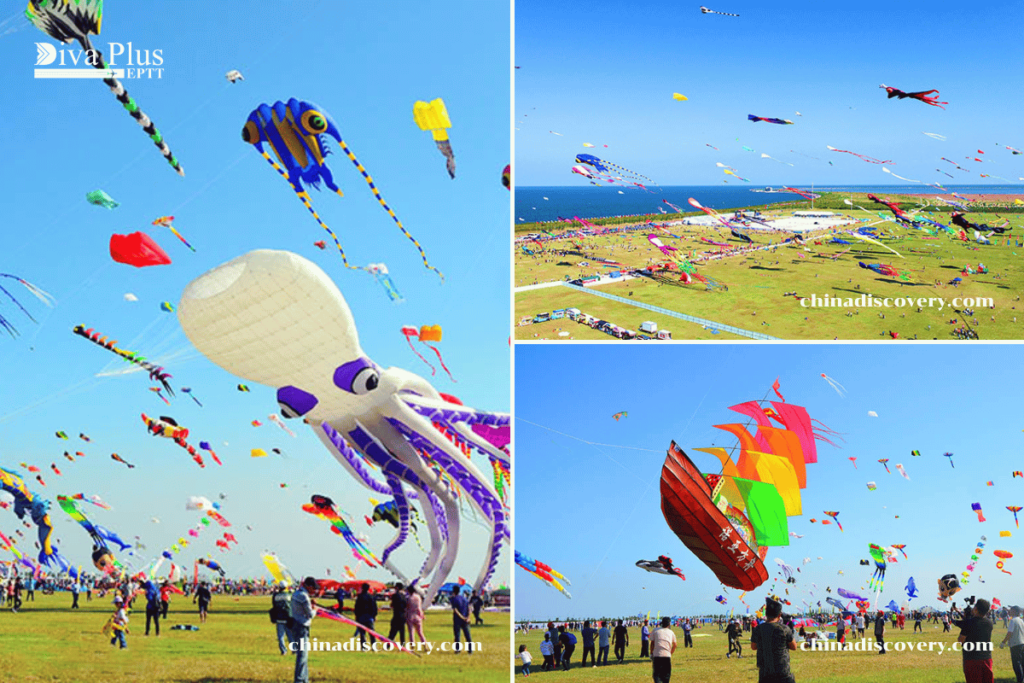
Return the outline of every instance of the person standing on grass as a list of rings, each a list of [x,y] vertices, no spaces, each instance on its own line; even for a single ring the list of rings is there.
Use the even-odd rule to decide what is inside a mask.
[[[923,633],[922,620],[922,615],[920,611],[914,611],[914,622],[915,620],[914,629],[914,633],[919,631]]]
[[[540,649],[543,659],[542,671],[552,671],[554,667],[553,651],[553,645],[551,641],[549,632],[544,632],[544,640],[541,644]]]
[[[72,602],[71,609],[79,609],[79,585],[77,581],[72,583],[70,587],[70,591],[72,595]]]
[[[111,621],[112,632],[111,645],[120,644],[120,649],[127,649],[126,635],[129,621],[126,603],[119,594],[114,600],[115,606],[115,611]]]
[[[450,603],[452,607],[453,615],[453,627],[455,643],[458,644],[460,640],[460,635],[464,634],[468,653],[472,655],[472,644],[470,631],[469,616],[470,610],[469,601],[465,595],[460,594],[460,586],[454,586]]]
[[[22,606],[22,599],[21,597],[22,585],[20,577],[18,577],[13,581],[10,596],[11,594],[11,600],[13,604],[12,611],[16,613]]]
[[[618,662],[623,663],[625,656],[625,650],[629,643],[628,630],[623,624],[623,620],[619,619],[614,630],[614,639],[615,655]]]
[[[759,683],[795,683],[789,664],[789,651],[797,649],[792,632],[781,623],[782,603],[767,597],[765,611],[767,620],[752,630],[751,641],[751,649],[756,652],[756,660],[759,671]]]
[[[601,621],[601,627],[598,633],[599,637],[599,648],[597,661],[597,665],[608,666],[608,657],[610,645],[610,639],[611,633],[607,626],[607,621]]]
[[[965,607],[958,643],[962,644],[963,667],[966,683],[994,683],[991,636],[994,624],[988,616],[990,605],[988,600],[978,599],[973,606],[969,605]]]
[[[283,581],[276,585],[272,597],[272,604],[269,614],[271,622],[275,624],[277,638],[280,654],[284,655],[288,653],[288,649],[287,645],[289,641],[288,624],[291,619],[290,598],[285,592],[285,586]]]
[[[289,647],[296,653],[296,660],[294,674],[294,683],[309,683],[308,666],[308,644],[311,624],[314,617],[316,604],[311,596],[318,591],[318,585],[314,577],[306,577],[299,588],[293,592],[290,602],[291,619],[290,623],[290,640]]]
[[[840,645],[840,649],[845,649],[845,641],[846,643],[845,635],[846,627],[845,620],[842,614],[840,612],[837,622],[836,642]]]
[[[372,635],[368,634],[366,629],[373,630],[378,612],[377,601],[370,592],[370,587],[368,583],[363,583],[360,588],[360,592],[356,599],[353,610],[356,622],[366,628],[358,629],[361,647],[365,644],[367,636],[369,638],[371,646],[376,643],[376,638]]]
[[[671,673],[671,657],[677,646],[676,636],[669,626],[671,622],[670,617],[662,617],[661,627],[656,629],[652,635],[650,649],[652,665],[652,674],[654,683],[670,683]]]
[[[484,605],[483,598],[474,590],[469,601],[473,611],[474,621],[474,625],[481,625],[484,623],[481,617],[481,611]]]
[[[396,640],[396,636],[400,637],[399,642],[405,642],[406,638],[406,613],[408,600],[402,583],[397,583],[389,601],[391,606],[392,614],[388,638],[390,640]]]
[[[26,582],[26,593],[25,600],[34,602],[36,582],[33,576],[29,576]]]
[[[424,613],[422,607],[422,597],[415,586],[410,585],[407,590],[406,622],[408,627],[409,637],[410,641],[415,643],[417,633],[421,644],[425,642],[423,627]]]
[[[648,620],[644,619],[641,630],[641,643],[640,658],[646,658],[649,656],[649,643],[650,631],[648,625]]]
[[[155,583],[151,579],[145,583],[146,603],[146,626],[145,635],[149,636],[151,620],[155,627],[155,634],[159,637],[160,631],[159,622],[161,609],[160,598],[160,592]]]
[[[693,647],[693,643],[691,634],[692,624],[688,618],[683,622],[684,638],[684,648],[688,647],[691,648]]]
[[[558,630],[552,622],[548,622],[548,629],[547,633],[549,634],[553,649],[553,656],[555,667],[561,662],[561,643],[559,639],[560,634]]]
[[[881,655],[886,653],[884,640],[886,621],[883,611],[879,610],[876,616],[874,624],[874,634],[876,641],[876,645],[879,650],[879,654]]]
[[[1024,622],[1021,618],[1019,608],[1015,606],[1009,610],[1010,619],[1007,624],[1007,632],[999,647],[1009,645],[1011,662],[1016,678],[1017,683],[1024,683]]]
[[[205,581],[200,584],[193,598],[193,603],[198,605],[199,614],[201,623],[206,623],[208,610],[212,597],[210,590]]]
[[[581,666],[586,666],[587,655],[589,652],[592,665],[592,668],[596,667],[596,663],[594,642],[594,638],[598,631],[590,626],[591,622],[588,620],[584,622],[581,633],[583,644],[583,650]]]

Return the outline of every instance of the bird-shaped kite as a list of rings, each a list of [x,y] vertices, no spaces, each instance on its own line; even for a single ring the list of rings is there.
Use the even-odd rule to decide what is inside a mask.
[[[951,468],[955,468],[955,466],[952,459],[954,454],[951,452],[947,452],[943,454],[943,456],[948,458],[951,465]]]
[[[840,530],[843,531],[842,525],[838,519],[838,514],[841,514],[837,511],[823,511],[823,514],[825,514],[833,519]]]
[[[849,457],[848,460],[854,465],[855,469],[857,469],[856,462],[857,458],[855,457]]]
[[[891,547],[898,550],[899,550],[903,555],[905,559],[909,559],[905,551],[906,544],[895,544]]]

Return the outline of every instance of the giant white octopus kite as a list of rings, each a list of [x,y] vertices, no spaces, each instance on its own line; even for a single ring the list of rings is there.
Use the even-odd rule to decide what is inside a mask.
[[[405,583],[409,581],[388,557],[408,539],[410,524],[410,499],[418,500],[430,534],[430,549],[416,581],[430,581],[426,600],[429,605],[451,571],[459,550],[461,517],[458,497],[464,492],[485,521],[491,536],[487,556],[473,587],[480,590],[495,572],[502,543],[510,541],[509,512],[504,497],[468,457],[474,451],[489,458],[497,480],[510,470],[509,415],[475,410],[438,393],[425,379],[399,368],[380,369],[360,348],[355,322],[340,290],[318,266],[293,252],[254,250],[207,272],[187,285],[178,308],[178,318],[188,338],[206,358],[244,380],[275,387],[283,417],[304,419],[334,456],[352,475],[376,493],[393,497],[400,517],[396,534],[379,556],[382,565]],[[374,476],[377,467],[384,481]]]

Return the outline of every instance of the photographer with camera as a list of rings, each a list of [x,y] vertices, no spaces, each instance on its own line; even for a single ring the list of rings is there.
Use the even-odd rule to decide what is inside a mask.
[[[972,596],[965,601],[964,618],[954,623],[962,629],[957,641],[962,645],[963,667],[966,683],[993,683],[992,638],[993,623],[988,617],[990,606],[989,601]]]

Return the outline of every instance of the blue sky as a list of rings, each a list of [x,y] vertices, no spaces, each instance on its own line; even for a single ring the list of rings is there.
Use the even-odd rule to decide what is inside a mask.
[[[0,37],[0,84],[20,102],[7,110],[0,139],[6,199],[0,272],[17,274],[56,296],[59,305],[49,311],[21,288],[11,289],[40,322],[36,326],[4,300],[0,309],[23,333],[19,339],[0,338],[0,463],[17,468],[22,461],[42,467],[47,488],[31,487],[53,499],[60,493],[100,494],[115,510],[86,513],[127,538],[139,534],[151,552],[170,544],[197,521],[184,507],[188,495],[227,496],[223,510],[242,546],[222,556],[209,533],[186,558],[211,552],[233,575],[265,575],[257,553],[272,548],[297,573],[324,574],[324,568],[354,563],[346,545],[329,533],[326,523],[299,510],[313,492],[329,495],[354,516],[357,533],[366,533],[378,552],[393,533],[387,525],[365,526],[369,496],[300,424],[293,440],[266,419],[277,407],[273,389],[253,385],[251,394],[235,391],[237,381],[194,351],[172,315],[159,311],[163,300],[176,304],[185,285],[207,270],[255,248],[290,249],[318,263],[338,284],[353,311],[363,348],[380,366],[398,366],[429,378],[429,370],[406,345],[402,325],[442,324],[445,338],[439,346],[458,383],[439,372],[433,386],[483,410],[509,410],[508,285],[509,192],[499,182],[511,155],[508,128],[509,15],[507,3],[464,0],[429,4],[407,2],[385,17],[376,6],[353,2],[281,2],[272,13],[253,11],[249,3],[225,2],[197,6],[184,0],[142,8],[140,3],[108,2],[98,48],[112,41],[164,52],[163,79],[124,81],[129,92],[162,132],[188,175],[180,179],[100,81],[34,80],[35,42],[49,39],[31,26]],[[328,160],[345,197],[312,191],[312,202],[356,264],[384,261],[407,302],[393,305],[369,275],[344,270],[337,252],[316,250],[312,242],[327,238],[288,186],[239,135],[247,116],[257,105],[293,97],[318,103],[334,118],[346,142],[372,175],[384,197],[448,279],[442,286],[374,198],[353,165],[339,152]],[[81,322],[166,365],[175,387],[191,386],[203,409],[181,394],[167,407],[151,392],[143,374],[97,378],[95,374],[124,367],[113,355],[70,334]],[[224,466],[199,469],[181,448],[146,435],[140,413],[174,416],[195,438],[217,443]],[[449,132],[459,169],[451,181],[430,135],[413,124],[413,102],[443,97],[454,125]],[[144,230],[164,247],[174,264],[140,270],[112,262],[108,252],[109,235]],[[482,527],[470,523],[453,576],[475,577],[487,544]],[[57,508],[54,516],[61,551],[88,564],[88,537]],[[198,251],[193,254],[166,230],[149,224],[162,214],[176,215],[176,226]],[[84,194],[101,187],[122,204],[113,212],[86,204]],[[412,574],[423,555],[411,541],[396,561]],[[284,449],[287,458],[250,459],[253,447]],[[0,528],[10,535],[18,524],[11,513],[0,511]],[[60,454],[65,449],[86,451],[87,458],[69,464]],[[231,86],[223,76],[230,68],[242,71],[245,81]],[[108,458],[115,451],[138,467],[130,472]],[[387,574],[364,569],[359,576],[387,580]],[[73,436],[71,443],[54,438],[55,429]],[[25,25],[15,14],[1,28]],[[92,436],[91,445],[76,440],[79,431]],[[127,291],[139,297],[136,304],[122,300]],[[55,461],[63,477],[48,470]]]
[[[880,348],[876,345],[644,345],[625,347],[592,345],[521,345],[516,348],[517,550],[551,565],[571,580],[571,601],[517,568],[517,618],[591,617],[651,613],[673,614],[718,613],[722,586],[669,529],[660,510],[659,480],[666,450],[673,438],[704,472],[720,472],[717,459],[693,449],[708,446],[735,446],[735,440],[712,425],[747,421],[727,406],[764,398],[777,376],[786,401],[806,407],[812,417],[844,435],[840,450],[819,442],[818,464],[808,465],[802,516],[789,518],[789,530],[805,537],[767,552],[770,581],[744,599],[750,606],[762,601],[769,587],[782,593],[775,557],[801,570],[789,596],[796,606],[824,599],[826,586],[855,591],[866,585],[874,567],[860,567],[870,544],[904,544],[909,557],[889,566],[880,603],[903,602],[908,578],[913,576],[922,596],[910,605],[936,605],[936,581],[943,574],[963,571],[981,535],[988,536],[986,550],[965,594],[1019,603],[1018,583],[995,568],[995,548],[1015,553],[1006,568],[1018,575],[1022,535],[1005,506],[1024,505],[1024,480],[1012,477],[1024,437],[1015,390],[1024,378],[1014,345],[991,345],[970,354],[949,345],[917,345]],[[663,554],[671,556],[688,580],[644,572],[633,564]],[[808,522],[836,509],[845,530]],[[743,610],[737,590],[727,589],[728,609]],[[820,376],[823,372],[846,387],[843,398]],[[970,504],[980,502],[987,521],[980,524]],[[899,476],[895,464],[903,464],[911,480]],[[876,460],[889,457],[890,475]],[[629,416],[616,422],[611,415],[626,410]],[[1011,530],[1013,537],[999,538],[1000,530]],[[952,467],[943,452],[954,452]],[[575,439],[616,446],[593,446]]]
[[[875,165],[825,149],[827,145],[894,162],[893,173],[930,183],[1002,183],[978,177],[981,172],[1014,180],[1024,175],[1024,160],[995,144],[1024,148],[1017,121],[1024,97],[1013,85],[1024,50],[1016,36],[1024,11],[1020,2],[963,3],[950,0],[839,3],[732,1],[710,3],[710,9],[740,14],[736,17],[700,13],[698,3],[658,0],[627,7],[613,0],[567,3],[520,0],[516,3],[516,183],[523,186],[586,185],[582,177],[569,174],[577,153],[588,152],[655,179],[661,185],[718,185],[726,178],[716,161],[733,167],[754,186],[788,184],[900,184]],[[938,89],[946,111],[912,100],[888,100],[881,83],[908,91]],[[747,122],[747,114],[793,120],[794,126]],[[943,155],[972,170],[969,175],[940,160]],[[986,151],[984,164],[965,160],[979,149]],[[923,131],[947,136],[944,142],[922,135]],[[690,98],[686,102],[673,101],[675,91]],[[763,152],[792,166],[760,158]],[[936,171],[937,167],[955,176],[955,181]]]

